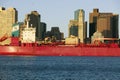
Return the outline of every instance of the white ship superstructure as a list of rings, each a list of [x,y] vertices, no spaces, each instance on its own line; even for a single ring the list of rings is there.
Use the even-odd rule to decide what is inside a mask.
[[[29,18],[27,21],[27,26],[22,30],[21,35],[22,35],[21,38],[21,42],[24,43],[35,43],[36,39],[35,35],[36,31],[36,28],[30,27],[29,27],[28,23],[29,25]]]

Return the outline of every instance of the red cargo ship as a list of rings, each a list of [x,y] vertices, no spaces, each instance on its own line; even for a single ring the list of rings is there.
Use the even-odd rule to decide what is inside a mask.
[[[58,45],[54,44],[44,45],[39,45],[36,43],[27,43],[19,44],[18,40],[19,42],[18,38],[13,37],[12,39],[11,37],[12,41],[11,39],[12,43],[10,45],[4,46],[0,46],[0,55],[13,55],[20,56],[18,55],[27,56],[120,56],[120,49],[118,45],[118,44],[113,43],[111,44],[104,44],[96,45],[88,44],[72,45]],[[3,37],[5,38],[1,38],[1,41],[6,39],[8,38]]]
[[[44,46],[34,47],[30,47],[14,46],[0,46],[0,55],[21,55],[25,56],[23,55],[30,56],[120,56],[120,48],[116,48],[100,47],[86,47],[70,46]]]

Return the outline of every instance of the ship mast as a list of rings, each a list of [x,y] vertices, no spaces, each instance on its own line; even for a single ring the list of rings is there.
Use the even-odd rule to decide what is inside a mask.
[[[27,27],[25,28],[29,28],[29,26],[30,16],[27,20]]]

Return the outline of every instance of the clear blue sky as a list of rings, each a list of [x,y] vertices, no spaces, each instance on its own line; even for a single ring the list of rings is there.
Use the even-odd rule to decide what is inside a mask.
[[[89,21],[89,13],[93,11],[93,8],[99,8],[99,11],[102,12],[112,12],[116,14],[120,14],[120,9],[119,4],[120,6],[120,0],[0,0],[0,6],[2,6],[6,8],[11,7],[13,7],[17,9],[18,11],[18,21],[24,21],[24,18],[26,14],[30,13],[30,12],[35,10],[38,11],[41,16],[41,21],[46,23],[47,25],[47,30],[49,30],[52,28],[50,27],[58,26],[60,29],[60,31],[65,33],[65,37],[67,37],[68,33],[68,26],[69,20],[74,18],[74,11],[78,9],[84,9],[85,11],[85,20],[88,21]],[[120,19],[119,20],[120,22]]]

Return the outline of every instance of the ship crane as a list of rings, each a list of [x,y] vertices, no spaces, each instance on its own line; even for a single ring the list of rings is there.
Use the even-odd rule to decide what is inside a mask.
[[[0,38],[0,42],[2,42],[9,38],[7,33],[6,33]]]

